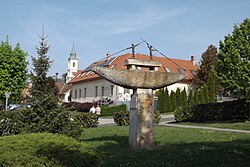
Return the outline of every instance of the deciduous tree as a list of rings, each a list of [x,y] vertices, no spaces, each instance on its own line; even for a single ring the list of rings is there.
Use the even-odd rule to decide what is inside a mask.
[[[21,48],[20,44],[17,44],[13,49],[12,47],[9,43],[7,38],[6,42],[1,41],[0,48],[0,101],[4,99],[4,92],[10,92],[11,94],[10,99],[15,102],[20,98],[22,90],[24,89],[27,79],[27,66],[28,62],[26,60],[27,52],[23,51]]]
[[[232,34],[225,36],[224,41],[220,41],[218,59],[218,64],[216,70],[219,80],[227,90],[234,91],[239,91],[242,97],[246,97],[250,100],[250,19],[246,18],[241,24],[235,24]]]

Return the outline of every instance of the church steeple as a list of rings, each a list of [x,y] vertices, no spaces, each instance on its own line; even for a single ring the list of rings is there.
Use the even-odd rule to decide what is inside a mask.
[[[78,58],[76,57],[76,53],[74,43],[73,44],[73,45],[70,55],[68,59],[68,71],[67,78],[67,82],[71,80],[74,76],[75,72],[76,73],[78,69]]]
[[[76,59],[76,53],[74,44],[73,42],[73,46],[70,54],[70,58],[72,59]]]

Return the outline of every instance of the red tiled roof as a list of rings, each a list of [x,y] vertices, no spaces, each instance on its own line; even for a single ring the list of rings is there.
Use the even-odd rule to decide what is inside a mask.
[[[58,94],[61,95],[62,94],[66,94],[71,88],[71,84],[69,84],[61,82],[57,82],[55,83],[58,88],[59,92]]]
[[[195,71],[199,70],[197,65],[194,66],[192,61],[190,60],[185,60],[175,59],[171,58],[169,59],[162,57],[153,56],[153,60],[158,61],[163,65],[158,70],[162,72],[166,72],[167,71],[163,68],[167,68],[173,73],[179,73],[178,69],[183,68],[186,75],[187,74],[188,75],[186,79],[189,80],[193,78],[193,75],[191,71]],[[88,69],[90,69],[89,67],[97,66],[103,63],[108,60],[103,60],[105,61],[101,61],[93,63],[87,68],[85,68],[89,70],[85,70],[80,73],[77,73],[74,78],[69,82],[73,84],[79,82],[87,82],[93,80],[101,79],[102,78]],[[115,58],[115,59],[105,66],[106,67],[117,69],[127,69],[127,68],[124,64],[125,60],[132,57],[132,55],[130,54],[125,54]],[[136,53],[135,58],[139,60],[150,60],[150,56],[148,55],[137,54]]]

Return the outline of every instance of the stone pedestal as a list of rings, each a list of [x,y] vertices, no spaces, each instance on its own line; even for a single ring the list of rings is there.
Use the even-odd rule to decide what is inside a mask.
[[[153,101],[152,92],[153,91],[149,90],[138,94],[136,90],[132,96],[131,105],[130,115],[129,134],[129,144],[131,148],[136,149],[148,149],[153,147],[154,145],[153,130],[154,124],[153,117],[154,119],[153,106]]]

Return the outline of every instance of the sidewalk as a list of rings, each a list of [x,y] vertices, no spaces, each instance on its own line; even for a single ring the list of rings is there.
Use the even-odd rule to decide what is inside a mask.
[[[186,125],[174,124],[170,124],[170,123],[175,121],[174,115],[172,114],[170,115],[161,115],[162,118],[161,119],[159,124],[157,125],[160,126],[177,127],[182,128],[201,129],[210,130],[221,131],[228,132],[245,133],[249,133],[250,135],[250,130],[241,130],[233,129],[217,128],[202,126]],[[116,125],[113,118],[99,118],[99,125],[97,126],[112,126]]]

